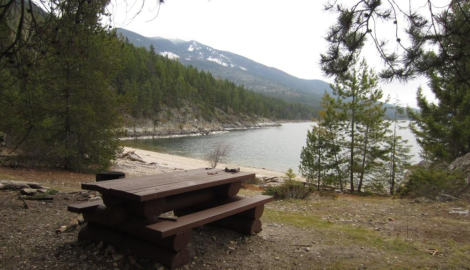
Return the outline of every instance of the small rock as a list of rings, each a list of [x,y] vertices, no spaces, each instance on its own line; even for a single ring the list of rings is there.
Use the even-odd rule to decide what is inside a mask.
[[[105,249],[104,253],[105,251],[105,255],[112,254],[114,254],[116,251],[114,247],[113,246],[109,246]]]
[[[102,242],[101,240],[97,246],[97,248],[102,249],[104,246],[103,240]]]
[[[165,267],[161,266],[156,270],[165,270]]]
[[[79,225],[81,225],[85,223],[86,222],[83,217],[81,217],[77,219]],[[102,242],[103,241],[99,242],[102,243]],[[102,248],[101,246],[100,248]]]
[[[162,266],[161,263],[155,263],[153,267],[153,268],[158,269]]]
[[[394,221],[396,220],[390,217],[388,217],[388,221]]]
[[[35,189],[27,188],[23,188],[20,192],[20,194],[25,195],[33,195],[37,193],[37,190]]]
[[[310,252],[312,250],[308,247],[306,247],[305,250],[306,252]]]
[[[123,254],[119,253],[116,253],[112,254],[112,256],[114,261],[118,261],[124,258],[126,256]]]
[[[380,228],[376,227],[378,228],[375,228],[375,231],[380,231]]]

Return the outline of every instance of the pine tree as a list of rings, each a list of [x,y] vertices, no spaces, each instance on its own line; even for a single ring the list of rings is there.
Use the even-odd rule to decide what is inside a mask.
[[[329,149],[328,130],[320,126],[313,126],[311,131],[309,130],[307,134],[306,146],[302,147],[301,156],[301,163],[299,167],[302,176],[306,178],[307,182],[313,183],[316,178],[317,182],[317,187],[318,191],[325,175],[326,176],[329,171],[327,155],[328,155]]]
[[[344,182],[347,176],[347,172],[343,169],[347,163],[347,157],[342,149],[342,144],[345,140],[344,133],[344,129],[342,125],[342,114],[335,108],[336,100],[326,92],[325,93],[321,101],[322,109],[320,113],[321,120],[318,124],[328,130],[329,148],[330,151],[328,156],[329,158],[328,162],[331,169],[330,174],[330,179],[335,183],[339,184],[340,190],[344,191]]]
[[[42,162],[55,166],[60,164],[65,168],[79,171],[100,170],[109,167],[119,146],[117,135],[120,127],[119,108],[116,102],[117,95],[115,89],[111,87],[111,81],[120,65],[119,60],[120,45],[115,35],[102,27],[99,21],[100,16],[104,11],[107,1],[94,1],[84,4],[80,1],[62,1],[57,7],[51,22],[59,28],[58,33],[60,37],[46,53],[50,56],[37,64],[38,68],[31,71],[29,83],[22,86],[21,103],[15,105],[18,119],[29,124],[22,124],[19,120],[8,132],[13,135],[22,134],[25,126],[31,127],[26,136],[16,136],[16,143],[24,153],[34,156],[40,156]]]
[[[325,94],[322,105],[324,109],[322,115],[325,121],[322,125],[327,127],[333,131],[333,144],[337,146],[339,141],[342,150],[337,149],[334,153],[332,163],[336,168],[337,174],[343,174],[340,165],[344,160],[341,156],[347,153],[348,157],[346,162],[351,193],[355,191],[355,182],[357,182],[357,188],[358,192],[362,192],[362,187],[366,176],[372,177],[375,168],[379,167],[386,153],[382,146],[388,125],[384,120],[385,110],[381,101],[382,95],[382,90],[377,86],[378,79],[372,70],[369,69],[365,60],[358,63],[358,68],[337,77],[335,83],[332,87],[335,98]]]
[[[394,106],[394,117],[395,118],[391,119],[392,128],[387,138],[387,147],[389,152],[388,157],[386,164],[386,168],[388,169],[388,173],[387,178],[389,186],[389,193],[394,196],[396,187],[399,182],[404,178],[406,169],[408,169],[410,165],[410,147],[411,146],[407,145],[408,141],[403,139],[402,137],[398,135],[398,130],[408,128],[399,124],[398,118],[404,114],[404,109],[399,106],[398,100],[396,100]]]

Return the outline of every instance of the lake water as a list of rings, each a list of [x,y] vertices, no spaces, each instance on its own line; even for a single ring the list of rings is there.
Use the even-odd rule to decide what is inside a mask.
[[[306,141],[307,131],[312,128],[313,122],[306,122],[302,123],[285,123],[280,127],[263,128],[259,129],[239,130],[231,131],[227,133],[205,136],[182,137],[176,138],[146,139],[142,139],[123,141],[126,146],[194,158],[203,159],[205,154],[215,146],[220,143],[230,145],[231,149],[226,160],[231,167],[240,166],[264,168],[275,171],[284,172],[291,168],[297,173],[300,162],[300,155],[302,147],[306,145]],[[402,137],[408,140],[411,147],[411,151],[414,156],[412,160],[413,163],[419,162],[419,148],[413,135],[409,129],[398,131]]]

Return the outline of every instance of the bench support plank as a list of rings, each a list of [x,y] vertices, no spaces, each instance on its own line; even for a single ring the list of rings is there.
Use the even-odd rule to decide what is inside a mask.
[[[68,206],[68,211],[76,213],[87,213],[95,211],[95,209],[99,206],[103,205],[103,201],[99,200],[97,200],[93,201],[84,203],[80,203],[71,205]]]
[[[209,209],[184,216],[178,218],[177,222],[165,220],[155,224],[147,226],[148,229],[154,230],[159,233],[162,238],[164,238],[179,232],[187,230],[207,224],[248,210],[257,206],[264,204],[273,200],[274,197],[261,195],[256,196],[233,202],[222,205]]]

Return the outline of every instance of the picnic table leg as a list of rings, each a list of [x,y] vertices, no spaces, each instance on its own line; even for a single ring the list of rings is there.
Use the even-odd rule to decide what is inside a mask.
[[[83,215],[84,220],[88,222],[102,225],[111,227],[122,223],[128,220],[129,216],[128,210],[121,206],[114,207],[111,209],[103,205],[99,205],[101,206],[96,207],[93,212],[84,212]]]
[[[87,224],[79,231],[79,240],[89,240],[97,242],[101,241],[123,249],[128,249],[134,254],[153,260],[157,260],[165,266],[171,269],[177,268],[189,263],[190,259],[190,251],[186,248],[176,252],[168,250],[164,248],[153,245],[144,241],[102,228],[96,225]]]

